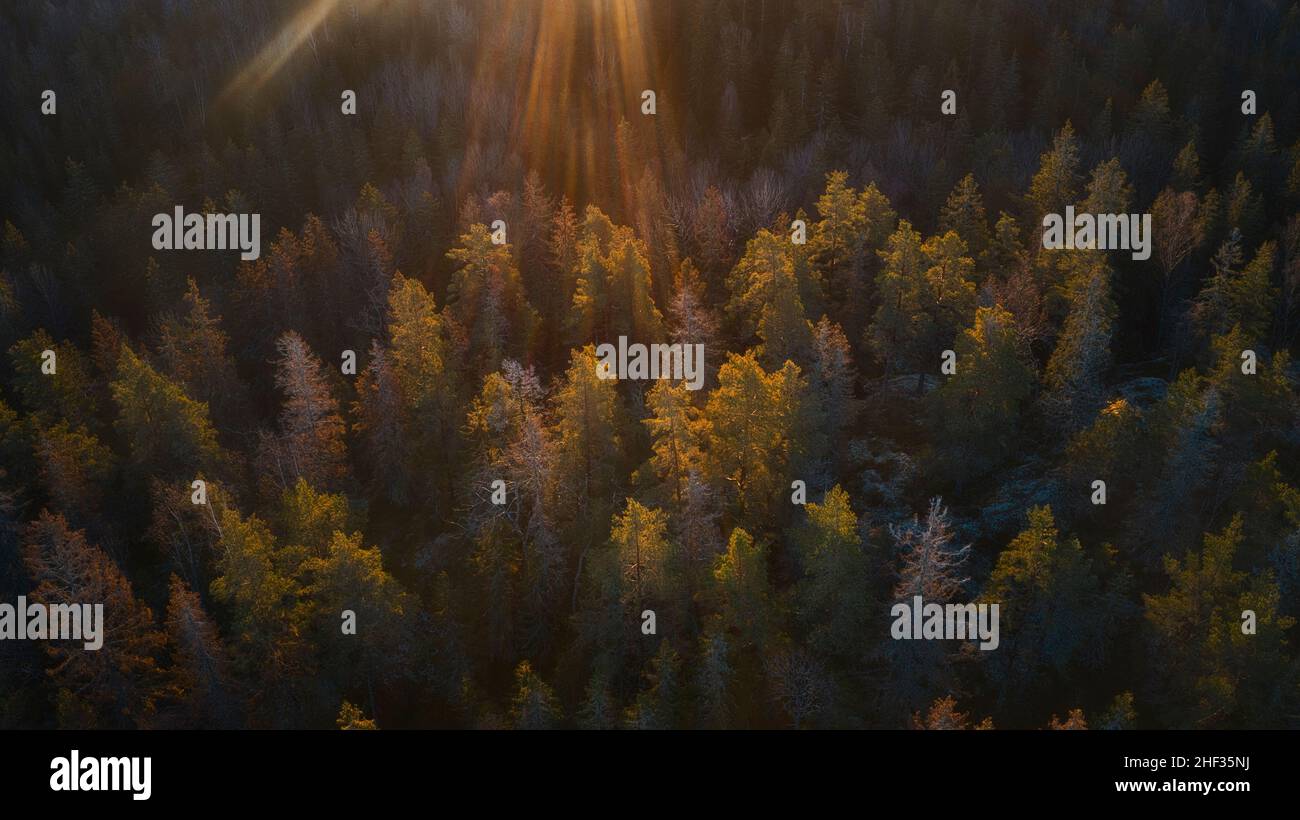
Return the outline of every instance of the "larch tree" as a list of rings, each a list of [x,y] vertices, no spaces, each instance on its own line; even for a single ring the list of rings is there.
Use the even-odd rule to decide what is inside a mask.
[[[85,527],[101,524],[105,500],[115,463],[112,453],[98,438],[83,427],[72,428],[67,421],[60,421],[50,427],[37,430],[33,450],[41,481],[56,509],[68,516],[74,526]]]
[[[1170,301],[1182,288],[1177,274],[1191,253],[1203,240],[1204,225],[1198,217],[1199,205],[1195,192],[1185,190],[1177,193],[1173,188],[1164,188],[1151,206],[1155,253],[1162,277],[1159,284],[1158,341],[1163,341]]]
[[[136,598],[130,583],[109,557],[98,547],[87,542],[82,532],[70,528],[63,517],[44,511],[27,527],[23,543],[23,564],[36,585],[29,597],[45,606],[96,604],[104,607],[97,650],[87,652],[82,641],[50,641],[44,648],[52,663],[47,672],[60,693],[58,700],[60,721],[69,728],[142,728],[151,725],[164,684],[158,661],[164,641],[148,605]],[[92,722],[84,725],[76,716],[88,716]]]
[[[893,602],[915,607],[915,596],[920,596],[924,603],[944,604],[956,601],[971,580],[961,574],[970,557],[971,545],[956,546],[948,511],[937,496],[931,500],[924,524],[916,517],[909,523],[889,526],[889,530],[899,562],[897,581],[893,589]],[[884,643],[886,671],[879,690],[880,703],[886,711],[898,716],[909,714],[929,700],[936,691],[943,691],[954,683],[948,647],[939,642],[896,640]]]
[[[803,577],[796,589],[798,619],[808,633],[810,645],[821,651],[849,662],[858,662],[865,653],[862,640],[872,606],[869,586],[869,564],[858,530],[858,520],[850,506],[848,494],[837,485],[827,493],[822,502],[806,505],[807,519],[796,531],[793,538],[803,570]]]
[[[664,600],[675,592],[673,582],[676,554],[667,532],[667,515],[661,510],[647,508],[629,497],[623,512],[615,516],[611,524],[611,541],[618,555],[624,579],[625,607],[633,607],[629,610],[638,620],[646,602]]]
[[[718,349],[719,323],[708,302],[704,282],[689,258],[679,265],[674,277],[674,294],[668,305],[671,339],[673,343],[688,344],[703,344],[706,351]]]
[[[182,725],[198,728],[209,726],[234,727],[236,702],[230,688],[229,663],[216,625],[204,610],[199,595],[191,590],[175,573],[169,580],[169,594],[165,618],[166,644],[173,663],[169,669],[172,696],[178,703]]]
[[[482,551],[477,563],[491,583],[511,587],[512,594],[498,599],[500,607],[512,607],[514,594],[523,594],[524,624],[538,624],[532,631],[547,632],[548,617],[557,606],[567,559],[558,535],[554,507],[557,451],[543,416],[541,387],[534,372],[507,358],[500,373],[489,374],[470,408],[466,426],[474,461],[470,480],[474,488],[468,526]],[[505,482],[504,504],[493,498],[497,481]],[[502,568],[513,567],[515,572],[502,576]]]
[[[772,373],[765,372],[752,351],[742,356],[731,353],[719,372],[719,386],[709,394],[703,417],[706,421],[706,470],[717,481],[730,487],[732,499],[749,515],[765,516],[775,502],[777,494],[784,488],[792,454],[802,443],[795,440],[799,408],[807,384],[798,367],[791,361]]]
[[[285,396],[276,435],[263,434],[260,459],[265,475],[279,492],[291,486],[301,477],[314,486],[330,489],[342,487],[348,476],[346,445],[344,439],[345,425],[325,374],[324,366],[310,349],[304,339],[294,331],[287,331],[278,338],[275,383]]]

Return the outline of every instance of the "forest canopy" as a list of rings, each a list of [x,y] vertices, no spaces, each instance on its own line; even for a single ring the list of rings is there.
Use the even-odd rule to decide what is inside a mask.
[[[1288,0],[1092,3],[997,0],[608,0],[309,0],[305,2],[137,0],[111,3],[12,3],[0,13],[0,603],[103,603],[105,642],[94,652],[75,641],[0,640],[0,728],[1295,728],[1300,707],[1300,167],[1300,4]],[[890,607],[913,601],[998,608],[1000,641],[895,640]],[[1149,253],[1044,246],[1044,216],[1084,213],[1147,216]],[[635,378],[603,368],[601,346],[625,341],[703,351],[700,378]],[[155,245],[155,214],[249,215],[217,250]]]

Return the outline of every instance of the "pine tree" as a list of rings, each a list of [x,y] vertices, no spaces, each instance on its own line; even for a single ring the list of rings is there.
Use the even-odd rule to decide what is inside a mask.
[[[683,507],[689,473],[698,467],[702,457],[699,445],[700,424],[697,409],[691,405],[691,393],[683,383],[675,385],[667,381],[659,381],[647,394],[647,407],[652,415],[643,420],[653,439],[653,454],[650,461],[656,475],[668,488],[674,507],[680,511]]]
[[[844,459],[843,443],[856,422],[861,403],[855,396],[857,374],[847,337],[841,328],[824,316],[813,328],[811,366],[809,370],[807,399],[804,403],[805,426],[809,439],[806,451],[807,475],[823,476],[825,480],[816,480],[812,485],[824,490],[829,483],[829,475]]]
[[[925,286],[922,305],[929,317],[928,325],[931,329],[929,338],[922,336],[919,340],[932,356],[935,347],[948,344],[972,317],[975,308],[974,261],[969,257],[967,245],[956,233],[950,231],[942,236],[935,236],[926,241],[922,247],[926,268],[924,276]]]
[[[964,332],[956,345],[956,373],[942,381],[940,388],[931,395],[931,410],[934,427],[938,430],[935,455],[959,480],[980,475],[1006,457],[1015,445],[1022,406],[1034,390],[1035,372],[1020,359],[1012,316],[1001,307],[977,308],[974,325]]]
[[[967,174],[954,188],[948,197],[940,213],[939,228],[941,233],[955,232],[966,244],[975,258],[980,259],[989,247],[991,238],[983,201],[973,174]]]
[[[301,476],[292,487],[285,490],[279,500],[280,508],[274,522],[283,544],[302,549],[303,554],[322,558],[328,553],[334,532],[346,530],[349,522],[348,498],[344,495],[317,491]]]
[[[916,232],[908,221],[901,220],[896,232],[889,237],[887,249],[878,252],[884,264],[876,282],[879,304],[867,333],[869,345],[883,365],[887,375],[899,372],[909,366],[915,366],[923,354],[918,339],[924,334],[923,293],[923,279],[925,264],[920,234]]]
[[[1165,557],[1165,569],[1171,588],[1163,595],[1146,595],[1147,649],[1151,656],[1149,702],[1171,727],[1208,728],[1227,725],[1248,726],[1274,726],[1276,710],[1294,708],[1298,664],[1288,656],[1285,634],[1295,619],[1277,614],[1280,601],[1276,582],[1270,572],[1252,576],[1234,568],[1234,560],[1242,545],[1242,518],[1238,514],[1220,534],[1205,534],[1203,548],[1180,559]],[[1246,609],[1255,613],[1255,634],[1243,634],[1242,614]]]
[[[211,584],[212,597],[230,611],[232,666],[238,679],[257,683],[251,717],[254,725],[293,725],[302,718],[303,701],[299,690],[311,670],[310,649],[303,634],[303,612],[298,605],[304,594],[298,576],[306,555],[302,549],[279,547],[265,523],[255,515],[243,518],[237,510],[228,508],[222,511],[215,580]]]
[[[987,669],[998,686],[1004,703],[1012,700],[1032,686],[1069,679],[1069,673],[1086,666],[1094,657],[1092,647],[1113,638],[1100,627],[1107,619],[1098,616],[1102,606],[1114,604],[1103,598],[1098,572],[1077,539],[1061,540],[1050,507],[1033,507],[1028,514],[1028,525],[1000,555],[981,600],[1000,607],[1001,633],[1016,636]],[[1060,678],[1042,678],[1053,672]]]
[[[1086,187],[1086,196],[1082,206],[1083,211],[1093,214],[1128,214],[1134,195],[1133,188],[1128,182],[1127,176],[1118,158],[1113,158],[1097,165],[1093,170]]]
[[[562,717],[560,704],[551,687],[535,673],[529,661],[520,661],[515,670],[515,691],[511,704],[511,719],[513,728],[530,730],[554,728]]]
[[[1029,218],[1034,225],[1039,225],[1043,216],[1050,213],[1063,213],[1066,206],[1077,202],[1081,178],[1080,169],[1080,146],[1071,123],[1067,122],[1054,137],[1052,148],[1041,155],[1038,170],[1031,181],[1027,197],[1030,208]]]
[[[68,341],[56,343],[46,331],[38,330],[29,337],[14,344],[8,351],[14,374],[12,383],[26,410],[47,424],[52,424],[59,419],[64,419],[74,425],[93,427],[96,423],[96,409],[86,355]],[[43,373],[44,350],[54,351],[54,373]]]
[[[364,548],[361,532],[347,534],[335,531],[323,556],[307,558],[300,570],[311,581],[302,590],[311,604],[311,619],[319,637],[316,642],[324,657],[323,668],[341,685],[365,684],[372,697],[371,712],[374,713],[373,686],[381,675],[393,675],[400,671],[404,616],[412,607],[412,602],[396,580],[383,567],[382,557],[378,548]],[[341,612],[354,613],[356,635],[341,634]]]
[[[696,705],[695,726],[726,728],[731,714],[730,693],[733,670],[728,658],[729,647],[725,637],[719,634],[704,633],[700,641],[700,659],[694,678],[695,701]]]
[[[227,426],[242,418],[245,400],[244,388],[235,371],[234,359],[227,353],[228,336],[220,327],[221,317],[210,315],[210,303],[202,297],[194,280],[190,278],[184,299],[189,313],[183,317],[170,316],[165,318],[159,331],[159,357],[168,376],[182,384],[188,395],[209,405],[218,421],[224,421]]]
[[[1047,390],[1043,400],[1046,413],[1066,434],[1073,434],[1091,422],[1103,401],[1103,378],[1111,360],[1110,346],[1116,309],[1110,294],[1110,270],[1103,257],[1097,256],[1082,260],[1069,285],[1070,311],[1046,369],[1044,379]]]
[[[1202,332],[1216,335],[1228,332],[1233,326],[1240,325],[1244,335],[1255,344],[1267,344],[1274,313],[1275,290],[1270,283],[1278,246],[1271,240],[1261,245],[1252,261],[1240,270],[1236,270],[1241,261],[1239,237],[1235,231],[1212,260],[1213,273],[1197,297],[1192,309],[1192,317]]]
[[[668,640],[660,641],[659,648],[651,662],[651,670],[648,676],[650,686],[638,694],[633,704],[627,711],[625,718],[628,728],[639,729],[672,729],[678,726],[682,685],[681,676],[681,659]]]
[[[757,541],[741,527],[732,530],[725,553],[717,558],[713,574],[715,581],[722,628],[726,633],[739,635],[743,640],[742,646],[761,646],[773,626],[767,572],[767,542]]]
[[[825,653],[851,661],[858,660],[862,654],[862,639],[871,607],[868,578],[868,564],[858,531],[858,519],[850,507],[848,494],[837,485],[827,493],[822,503],[806,505],[807,520],[795,533],[794,540],[805,574],[796,591],[797,611],[800,622],[808,632],[810,645]]]
[[[860,329],[860,320],[851,315],[850,306],[861,305],[865,297],[864,261],[867,217],[865,204],[854,189],[847,185],[848,174],[842,170],[827,173],[825,190],[817,201],[816,208],[821,219],[813,225],[809,242],[813,262],[821,272],[821,278],[826,284],[830,304],[841,322],[851,318],[850,327]]]
[[[765,318],[774,335],[779,327],[799,329],[797,319],[820,314],[824,301],[823,286],[819,271],[810,265],[809,245],[793,245],[786,235],[762,229],[747,243],[745,253],[726,278],[730,296],[726,309],[728,323],[739,337],[746,338],[757,333],[760,324]],[[779,301],[779,309],[772,307]]]

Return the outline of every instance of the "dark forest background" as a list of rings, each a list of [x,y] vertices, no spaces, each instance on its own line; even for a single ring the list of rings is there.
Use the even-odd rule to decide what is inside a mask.
[[[105,602],[108,636],[97,654],[70,643],[0,642],[0,727],[1295,727],[1300,721],[1300,437],[1295,349],[1300,319],[1300,5],[1284,2],[739,1],[141,2],[12,2],[0,7],[0,601]],[[889,639],[891,603],[912,597],[1000,604],[1001,647]],[[1041,216],[1065,208],[1153,214],[1153,255],[1041,249]],[[706,386],[597,379],[593,345],[618,339],[705,344]],[[153,250],[151,218],[174,209],[261,214],[262,254]],[[957,91],[957,115],[939,113],[944,89]],[[656,610],[657,635],[642,635],[641,610]],[[57,115],[41,115],[42,90],[57,92]],[[340,612],[357,613],[357,635],[341,635]],[[357,115],[340,113],[343,90],[356,91]],[[957,352],[957,374],[939,373],[945,349]],[[207,504],[191,504],[193,480],[206,481]],[[490,241],[495,219],[506,221],[508,245]],[[793,481],[806,482],[808,505],[791,503]],[[490,500],[493,480],[507,481],[507,504]],[[790,242],[794,219],[806,221],[807,244]],[[656,113],[642,115],[642,90],[656,91]],[[57,353],[57,374],[40,372],[45,349]]]

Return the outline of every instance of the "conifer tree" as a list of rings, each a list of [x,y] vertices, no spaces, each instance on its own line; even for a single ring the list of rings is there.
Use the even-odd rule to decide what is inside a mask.
[[[1003,308],[978,308],[973,326],[964,331],[956,346],[956,373],[945,378],[931,398],[931,418],[938,431],[935,456],[959,478],[980,475],[1009,454],[1014,446],[1022,407],[1033,391],[1036,373],[1020,359],[1012,318]]]
[[[1116,309],[1110,294],[1110,270],[1103,257],[1098,256],[1082,262],[1070,283],[1070,310],[1044,375],[1045,387],[1044,406],[1049,417],[1069,435],[1090,423],[1103,401],[1103,378],[1111,360],[1110,346]]]
[[[1052,148],[1040,156],[1039,169],[1031,181],[1027,197],[1030,208],[1029,218],[1035,226],[1040,225],[1042,217],[1049,213],[1064,213],[1064,208],[1077,202],[1081,180],[1080,165],[1080,146],[1071,122],[1067,122],[1054,136]]]
[[[858,520],[850,506],[848,494],[837,485],[828,492],[822,503],[807,504],[807,520],[797,531],[794,538],[804,571],[804,577],[797,590],[799,621],[808,632],[811,646],[836,657],[855,660],[863,653],[862,638],[871,607],[868,583],[868,564],[858,531]]]
[[[1288,656],[1285,634],[1295,619],[1278,615],[1279,599],[1277,585],[1271,573],[1250,577],[1233,566],[1243,542],[1242,519],[1239,514],[1221,532],[1205,534],[1203,547],[1180,560],[1166,555],[1165,570],[1171,583],[1167,594],[1145,594],[1147,647],[1151,655],[1149,701],[1172,727],[1209,728],[1225,725],[1262,726],[1273,724],[1273,710],[1291,708],[1296,699],[1297,662]],[[1242,614],[1246,609],[1255,613],[1255,634],[1244,634]]]
[[[713,574],[715,581],[722,627],[726,632],[741,635],[742,645],[761,646],[773,627],[767,568],[767,543],[754,538],[741,527],[732,530],[725,553],[717,558]]]
[[[945,203],[940,214],[939,227],[941,233],[954,232],[966,243],[973,257],[980,259],[989,247],[991,241],[991,237],[983,200],[973,174],[967,174],[954,188]]]
[[[515,691],[511,704],[511,720],[514,728],[534,730],[554,728],[562,716],[560,705],[551,687],[535,673],[530,662],[526,660],[520,662],[515,671]]]
[[[324,367],[297,332],[287,331],[277,340],[276,385],[284,393],[284,403],[279,420],[279,433],[274,436],[263,435],[263,450],[260,454],[265,476],[280,490],[290,487],[301,477],[314,486],[330,489],[341,488],[347,476],[345,426],[324,371]]]
[[[170,674],[175,697],[179,702],[184,725],[196,727],[215,726],[230,726],[234,719],[235,702],[230,692],[229,665],[216,625],[204,610],[200,598],[174,573],[169,580],[169,595],[165,619],[167,647],[172,659]]]
[[[798,367],[788,361],[781,369],[768,374],[751,352],[743,356],[729,354],[719,373],[719,386],[710,393],[705,409],[707,451],[706,470],[718,481],[730,487],[739,506],[749,514],[763,515],[775,501],[775,496],[785,484],[785,474],[795,447],[800,444],[794,440],[798,409],[806,383]]]
[[[23,563],[35,586],[29,598],[46,606],[96,604],[104,607],[99,639],[102,643],[94,652],[84,649],[85,641],[49,641],[44,648],[53,665],[47,670],[59,692],[61,715],[88,714],[94,724],[67,728],[146,728],[152,723],[163,684],[158,662],[164,639],[156,627],[150,608],[136,597],[127,578],[101,549],[87,542],[82,531],[72,530],[62,516],[43,511],[27,528],[23,544]]]
[[[164,479],[191,478],[197,470],[213,474],[219,473],[224,460],[217,445],[215,432],[209,422],[206,405],[191,399],[174,383],[160,374],[128,347],[123,347],[119,358],[117,375],[110,386],[114,401],[118,407],[117,430],[128,446],[130,464],[140,473]]]

